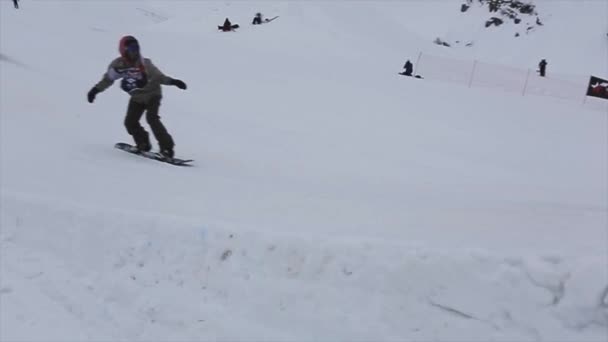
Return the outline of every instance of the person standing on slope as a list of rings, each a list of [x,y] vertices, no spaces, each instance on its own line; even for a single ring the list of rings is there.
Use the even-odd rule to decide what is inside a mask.
[[[14,6],[15,9],[19,9],[19,6],[18,1],[20,0],[13,0]]]
[[[183,81],[166,76],[154,65],[150,59],[141,57],[139,42],[132,36],[124,36],[119,43],[119,51],[121,56],[111,62],[101,81],[94,86],[87,94],[89,103],[93,103],[97,94],[109,88],[116,80],[121,79],[121,88],[131,96],[124,123],[128,133],[132,136],[138,149],[142,151],[151,151],[151,146],[148,133],[139,122],[145,111],[147,120],[159,145],[161,155],[167,158],[174,158],[174,141],[160,120],[159,109],[162,97],[161,85],[172,85],[184,90],[188,87]]]
[[[547,62],[545,59],[542,59],[539,64],[539,72],[541,77],[545,77],[546,73],[546,67],[548,63]]]

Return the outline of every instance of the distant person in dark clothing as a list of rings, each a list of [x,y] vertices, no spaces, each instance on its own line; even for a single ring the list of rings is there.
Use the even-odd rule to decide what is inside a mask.
[[[14,6],[15,9],[19,9],[19,6],[18,1],[20,0],[13,0]]]
[[[545,59],[542,59],[539,64],[539,72],[541,77],[545,77],[546,73],[546,67],[548,63],[547,62]]]
[[[239,25],[237,24],[232,24],[228,18],[226,18],[224,23],[222,26],[218,26],[218,30],[225,32],[233,31],[235,29],[239,28]]]
[[[404,67],[405,70],[401,74],[405,76],[412,76],[413,74],[413,65],[409,59],[408,59],[405,64]]]
[[[258,25],[262,24],[262,14],[258,12],[255,16],[252,22],[253,25]]]
[[[490,0],[489,3],[489,11],[492,12],[497,12],[500,6],[499,0]]]

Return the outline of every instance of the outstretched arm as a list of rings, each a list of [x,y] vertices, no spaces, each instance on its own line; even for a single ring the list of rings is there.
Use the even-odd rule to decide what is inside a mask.
[[[99,92],[101,92],[105,90],[111,86],[114,82],[114,80],[108,77],[106,72],[101,80],[95,86],[95,88],[99,90]]]
[[[146,67],[148,74],[150,78],[158,79],[160,84],[167,85],[171,85],[172,78],[166,75],[150,61]]]
[[[113,65],[114,63],[113,61],[109,66],[107,71],[104,74],[101,80],[88,92],[87,96],[89,103],[93,103],[97,94],[107,89],[113,84],[116,79],[120,78],[119,73],[115,70]]]
[[[187,88],[186,84],[182,81],[178,79],[174,79],[168,76],[167,76],[150,61],[147,68],[149,74],[151,78],[158,78],[160,83],[164,85],[171,85],[176,86],[181,89],[185,89]]]

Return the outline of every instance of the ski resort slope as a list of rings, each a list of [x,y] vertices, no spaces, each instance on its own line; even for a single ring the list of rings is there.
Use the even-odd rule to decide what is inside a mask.
[[[378,2],[44,1],[24,3],[18,12],[7,1],[0,3],[0,341],[207,341],[402,340],[605,341],[608,336],[608,308],[602,293],[608,285],[607,225],[608,113],[548,97],[534,97],[402,77],[396,74],[406,58],[445,50],[431,43],[438,33],[462,31],[459,2]],[[138,37],[144,54],[168,75],[185,80],[187,91],[165,86],[161,117],[176,141],[176,156],[195,159],[194,168],[180,168],[114,150],[113,143],[130,140],[122,124],[128,99],[117,84],[87,104],[86,93],[117,54],[118,39],[127,33]],[[474,50],[456,50],[445,54],[523,67],[545,47],[562,63],[576,66],[576,73],[606,72],[606,38],[587,35],[589,29],[606,31],[605,2],[586,1],[579,7],[549,1],[541,3],[554,19],[571,14],[570,33],[564,37],[561,21],[548,22],[537,34],[546,38],[501,39],[500,49],[484,38]],[[236,33],[220,33],[215,29],[227,17],[243,27]],[[278,20],[258,27],[248,25],[257,10]],[[511,61],[503,57],[510,51],[518,51]],[[559,47],[550,38],[563,36]],[[529,53],[518,44],[535,46]]]

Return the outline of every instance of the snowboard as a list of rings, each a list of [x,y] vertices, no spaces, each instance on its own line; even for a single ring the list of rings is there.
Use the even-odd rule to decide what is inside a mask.
[[[257,23],[252,23],[252,25],[258,25],[265,24],[271,22],[276,19],[280,17],[278,16],[276,16],[272,18],[266,18],[264,19],[260,22],[256,24]]]
[[[223,24],[222,26],[218,25],[218,30],[222,31],[223,32],[232,32],[241,27],[237,24],[233,24],[232,26],[231,24],[231,28],[230,31],[228,31],[224,30]]]
[[[190,163],[194,161],[190,159],[187,160],[178,158],[167,158],[156,152],[151,152],[141,151],[134,146],[127,143],[116,143],[114,148],[130,153],[141,156],[146,158],[163,162],[178,166],[192,166]]]
[[[275,17],[268,19],[264,19],[263,23],[268,23],[278,18],[280,16],[275,16]]]

